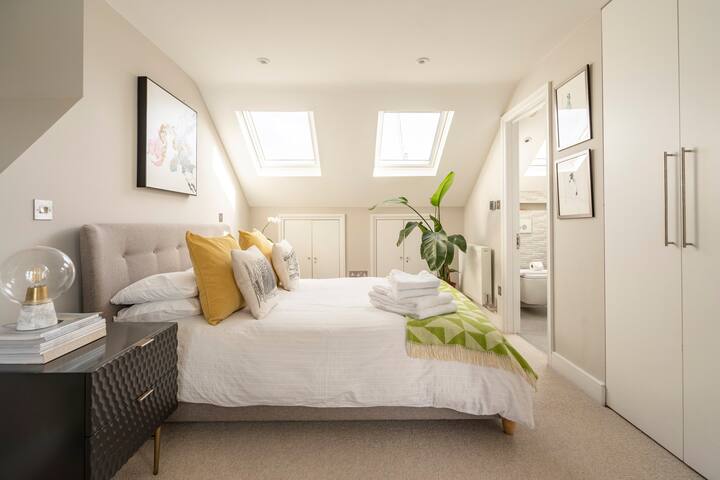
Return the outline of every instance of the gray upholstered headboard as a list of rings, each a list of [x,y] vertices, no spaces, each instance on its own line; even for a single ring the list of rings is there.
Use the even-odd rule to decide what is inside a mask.
[[[132,283],[152,274],[183,270],[190,268],[191,264],[184,235],[189,230],[202,235],[219,236],[230,232],[228,225],[218,224],[211,225],[183,224],[93,224],[83,226],[80,233],[80,251],[81,259],[83,311],[88,312],[102,312],[107,319],[112,319],[119,307],[110,304],[110,299],[116,292]]]

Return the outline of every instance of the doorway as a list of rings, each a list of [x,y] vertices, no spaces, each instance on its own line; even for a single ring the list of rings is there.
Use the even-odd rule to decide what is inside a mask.
[[[552,351],[552,225],[553,215],[551,162],[550,157],[550,85],[546,84],[527,99],[516,106],[503,116],[501,126],[505,162],[504,179],[503,245],[504,297],[502,314],[504,327],[507,333],[517,333],[543,353],[548,354]]]

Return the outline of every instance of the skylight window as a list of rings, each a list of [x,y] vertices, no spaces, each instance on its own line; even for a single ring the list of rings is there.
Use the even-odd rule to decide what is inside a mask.
[[[277,176],[317,176],[321,175],[313,113],[305,111],[297,112],[272,112],[245,111],[237,113],[250,153],[254,157],[260,175]]]
[[[374,176],[434,176],[437,172],[446,139],[454,112],[450,111],[436,112],[391,112],[381,111],[378,115]]]
[[[547,176],[547,145],[545,140],[540,147],[536,155],[533,159],[529,164],[525,172],[525,176]]]

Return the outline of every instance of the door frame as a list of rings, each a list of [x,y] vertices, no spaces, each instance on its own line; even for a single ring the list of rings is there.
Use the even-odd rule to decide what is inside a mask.
[[[377,220],[389,219],[393,220],[412,219],[416,217],[411,213],[404,214],[400,213],[381,213],[379,214],[371,214],[370,217],[370,258],[371,262],[369,275],[374,277],[376,274],[377,248],[376,250]],[[426,220],[430,220],[425,217],[426,213],[420,212]]]
[[[502,282],[503,290],[501,299],[503,330],[509,333],[517,333],[520,328],[520,293],[519,256],[515,247],[515,236],[519,226],[519,190],[518,139],[516,125],[518,121],[545,105],[546,109],[546,124],[547,192],[546,209],[548,217],[547,242],[547,259],[548,265],[547,294],[548,362],[554,349],[554,312],[553,308],[554,290],[554,217],[555,213],[554,198],[554,183],[553,128],[552,121],[553,115],[552,86],[550,82],[546,82],[532,94],[514,106],[501,117],[500,126],[501,145],[503,150],[503,193],[501,211],[501,257],[503,277]]]
[[[280,240],[285,239],[284,224],[284,220],[306,220],[310,221],[315,220],[336,220],[340,222],[340,272],[345,276],[347,276],[346,264],[346,227],[345,214],[277,214],[278,218],[281,220],[278,226],[278,236]]]

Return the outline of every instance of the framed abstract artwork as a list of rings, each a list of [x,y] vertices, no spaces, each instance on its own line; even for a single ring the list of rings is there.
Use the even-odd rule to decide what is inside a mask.
[[[562,219],[594,217],[591,161],[591,151],[588,149],[558,160],[555,164],[558,213],[558,218]]]
[[[590,101],[589,92],[589,65],[585,65],[581,70],[555,89],[555,109],[557,150],[560,151],[588,140],[592,138]]]
[[[138,120],[137,153],[137,186],[158,189],[197,196],[197,112],[147,77],[138,77]]]

